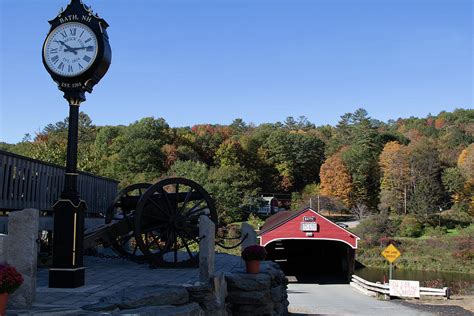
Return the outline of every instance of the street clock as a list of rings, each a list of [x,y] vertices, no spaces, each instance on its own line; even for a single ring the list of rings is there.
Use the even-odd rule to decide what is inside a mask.
[[[106,73],[111,62],[111,49],[109,43],[109,39],[106,30],[108,26],[107,22],[96,14],[79,0],[72,0],[65,10],[60,12],[53,20],[49,21],[51,28],[44,42],[42,55],[43,59],[43,63],[46,69],[57,84],[59,89],[65,92],[65,97],[71,93],[77,92],[83,95],[86,91],[90,93],[94,87]]]
[[[87,208],[85,201],[81,199],[78,189],[77,155],[78,141],[78,131],[79,109],[81,102],[85,101],[85,92],[91,93],[93,88],[107,72],[111,62],[111,50],[106,30],[108,26],[107,22],[96,14],[80,0],[71,0],[70,4],[49,22],[51,27],[43,45],[42,58],[44,66],[60,90],[64,92],[64,97],[69,104],[67,158],[64,182],[64,188],[59,199],[53,204],[54,220],[53,247],[53,261],[49,273],[49,287],[56,288],[76,288],[84,285],[85,279],[85,269],[83,263],[84,215]]]

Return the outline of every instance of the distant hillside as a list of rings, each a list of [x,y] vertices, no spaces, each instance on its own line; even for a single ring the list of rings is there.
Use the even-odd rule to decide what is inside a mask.
[[[225,221],[235,221],[245,216],[245,212],[258,204],[258,197],[261,192],[293,193],[295,203],[319,194],[331,197],[345,204],[346,208],[356,213],[388,211],[397,214],[414,213],[420,220],[441,209],[455,208],[473,214],[474,160],[474,110],[461,109],[423,118],[409,117],[383,122],[370,118],[365,110],[359,109],[353,113],[344,114],[336,126],[316,126],[303,117],[296,119],[289,117],[283,122],[263,124],[255,126],[236,118],[231,125],[197,125],[190,127],[170,128],[163,118],[146,117],[127,126],[96,126],[86,114],[80,114],[79,169],[120,180],[122,186],[138,182],[151,182],[170,174],[188,177],[202,183],[216,198],[221,219]],[[0,142],[0,149],[58,164],[65,165],[67,135],[67,119],[50,124],[35,136],[13,145]]]

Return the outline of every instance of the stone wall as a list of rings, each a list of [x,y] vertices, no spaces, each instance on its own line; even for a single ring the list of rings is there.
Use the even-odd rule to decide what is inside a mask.
[[[227,288],[228,294],[226,299],[229,314],[236,316],[241,315],[284,315],[288,313],[287,286],[288,280],[277,264],[269,261],[261,262],[261,272],[257,274],[248,274],[244,272],[226,274]]]
[[[193,285],[189,284],[177,285],[154,285],[130,287],[126,289],[118,291],[110,296],[101,298],[97,303],[82,306],[80,311],[108,313],[133,315],[190,316],[227,316],[225,303],[226,289],[225,276],[221,273],[215,277],[211,283],[197,282]]]

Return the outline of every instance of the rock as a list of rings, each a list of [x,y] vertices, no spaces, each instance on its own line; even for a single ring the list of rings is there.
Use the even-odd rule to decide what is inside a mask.
[[[113,304],[117,306],[121,309],[128,309],[146,306],[175,305],[181,305],[189,302],[189,294],[185,287],[171,286],[165,286],[161,285],[159,286],[153,286],[135,287],[117,292],[112,296],[104,298],[100,300],[103,303]]]
[[[119,308],[118,307],[118,306],[114,304],[101,302],[99,302],[97,303],[85,305],[81,307],[83,310],[90,311],[94,311],[98,312],[105,311],[103,312],[109,311],[113,311]]]
[[[226,298],[227,294],[227,283],[225,277],[223,273],[220,273],[218,276],[214,277],[214,285],[213,283],[214,288],[214,292],[216,296],[216,301],[218,305],[223,306],[225,303]]]
[[[155,315],[164,316],[205,316],[204,312],[197,303],[191,303],[186,305],[176,306],[169,305],[159,306],[151,306],[143,307],[135,309],[130,309],[118,311],[113,313],[115,315],[129,315],[152,316],[157,316]]]
[[[11,305],[20,306],[27,306],[32,305],[36,297],[36,281],[37,265],[38,245],[37,241],[39,228],[39,211],[35,209],[27,209],[20,211],[10,212],[8,222],[8,231],[7,244],[5,245],[6,259],[7,263],[16,268],[22,274],[24,281],[22,285],[10,296],[9,301]]]
[[[207,301],[215,300],[215,296],[210,285],[202,286],[204,285],[198,285],[200,286],[196,286],[188,287],[186,288],[189,294],[190,300],[195,302],[202,303],[206,302]]]
[[[271,279],[271,283],[273,287],[276,286],[277,286],[283,283],[283,279],[287,277],[283,273],[280,269],[276,269],[270,266],[262,270],[262,273],[270,275]]]
[[[278,286],[271,288],[271,298],[274,303],[280,302],[282,299],[282,288],[281,286]]]
[[[274,308],[275,313],[279,315],[283,314],[284,312],[285,306],[284,308],[283,304],[279,303],[275,303]]]
[[[7,238],[8,236],[4,234],[0,234],[0,264],[5,264],[6,262],[6,250]]]
[[[215,224],[205,215],[201,215],[199,219],[199,236],[202,238],[199,242],[199,263],[200,281],[208,283],[212,279],[214,275],[215,267]]]
[[[271,303],[267,304],[255,305],[247,305],[241,304],[233,307],[232,311],[232,315],[264,315],[268,314],[271,315],[274,311],[274,305]]]
[[[257,243],[257,235],[254,229],[251,225],[246,222],[243,222],[241,226],[241,241],[244,237],[246,239],[242,241],[241,247],[241,251],[243,251],[246,247],[254,245],[258,244]]]
[[[257,274],[237,273],[227,274],[226,279],[228,285],[228,289],[231,290],[253,291],[260,290],[269,289],[271,285],[271,279],[270,275],[261,273]]]
[[[271,302],[271,296],[270,291],[266,290],[262,290],[258,291],[230,291],[227,297],[227,301],[233,304],[253,304],[258,305],[267,302]]]
[[[199,303],[199,304],[204,311],[213,311],[219,309],[219,306],[216,300],[216,297],[210,285],[196,285],[198,286],[189,287],[187,288],[189,295],[191,301]]]

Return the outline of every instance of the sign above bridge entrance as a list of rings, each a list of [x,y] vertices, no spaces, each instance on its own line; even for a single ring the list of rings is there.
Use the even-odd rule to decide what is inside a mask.
[[[391,263],[393,263],[401,254],[399,250],[392,244],[391,244],[385,248],[382,252],[382,255]]]

